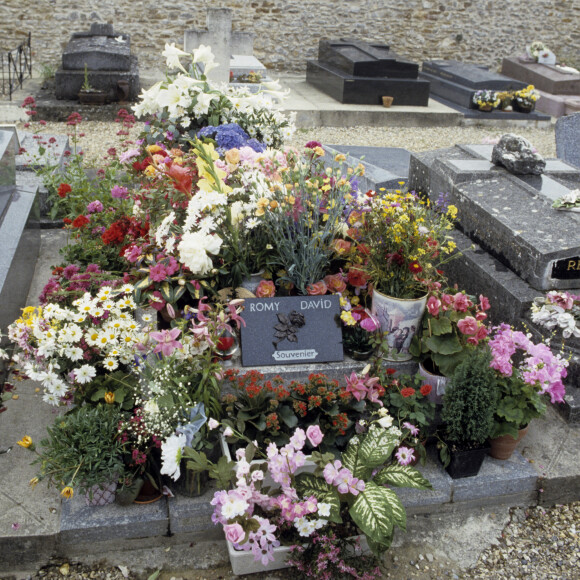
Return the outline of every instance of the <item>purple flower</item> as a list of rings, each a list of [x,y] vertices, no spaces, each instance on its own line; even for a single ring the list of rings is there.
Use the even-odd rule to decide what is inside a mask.
[[[173,328],[170,330],[164,330],[150,333],[150,337],[158,343],[155,347],[153,352],[157,353],[161,352],[163,356],[170,356],[174,350],[183,348],[183,344],[176,340],[181,332],[180,328]]]
[[[323,471],[323,475],[325,479],[328,484],[333,484],[337,479],[339,475],[342,464],[340,460],[336,460],[333,462],[329,463],[325,466]]]
[[[413,448],[404,447],[400,447],[395,455],[400,465],[404,466],[408,465],[415,459],[414,452]]]
[[[90,214],[95,213],[99,213],[103,211],[103,206],[100,200],[96,200],[91,202],[87,205],[87,213]]]
[[[408,422],[404,422],[403,425],[403,427],[407,428],[410,432],[412,436],[416,437],[419,433],[419,429],[415,426],[412,424]]]
[[[122,164],[137,156],[141,153],[138,149],[129,149],[120,155],[119,160]]]
[[[122,199],[127,199],[129,194],[128,189],[122,186],[116,185],[111,189],[111,195],[113,198]]]

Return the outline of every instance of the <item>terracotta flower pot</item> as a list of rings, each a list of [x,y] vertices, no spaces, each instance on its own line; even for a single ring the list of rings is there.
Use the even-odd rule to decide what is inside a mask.
[[[512,455],[516,447],[528,431],[529,425],[524,428],[519,430],[517,439],[515,439],[510,435],[504,435],[496,438],[490,439],[491,450],[490,451],[490,456],[496,459],[503,460],[509,459]]]

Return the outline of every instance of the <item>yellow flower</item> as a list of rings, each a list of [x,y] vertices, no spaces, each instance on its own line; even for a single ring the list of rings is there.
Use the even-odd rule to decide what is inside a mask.
[[[453,205],[449,205],[448,207],[447,214],[451,219],[455,219],[457,215],[457,207]]]
[[[150,145],[146,147],[146,149],[150,154],[154,154],[164,150],[160,146],[156,145]]]
[[[340,317],[344,324],[348,326],[352,326],[356,325],[356,321],[352,315],[350,311],[342,311]]]
[[[346,160],[346,156],[343,154],[337,154],[334,159],[336,163],[337,162],[343,162]]]
[[[24,436],[24,437],[16,443],[19,445],[25,448],[30,448],[33,444],[32,440],[30,436]]]
[[[29,482],[30,487],[33,489],[34,489],[39,482],[39,478],[37,477],[33,477]]]
[[[150,177],[154,175],[156,171],[155,167],[152,165],[148,165],[143,172],[148,176]]]
[[[106,392],[104,396],[104,399],[107,404],[111,404],[114,403],[115,399],[115,393],[113,392]]]
[[[74,496],[74,491],[72,487],[68,486],[67,486],[63,488],[60,495],[66,499],[70,499]]]
[[[324,156],[325,154],[324,148],[316,146],[313,150],[318,156]]]
[[[40,318],[42,314],[42,307],[34,307],[30,306],[26,307],[22,310],[22,317],[17,320],[16,323],[23,323],[31,327],[33,323],[36,318]]]

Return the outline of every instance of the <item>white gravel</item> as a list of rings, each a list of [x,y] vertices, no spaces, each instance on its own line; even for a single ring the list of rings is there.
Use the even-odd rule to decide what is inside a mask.
[[[541,129],[528,127],[505,129],[479,127],[430,127],[426,128],[412,127],[408,128],[398,127],[328,127],[298,130],[288,144],[295,146],[302,146],[313,139],[323,144],[358,145],[384,147],[397,147],[416,152],[448,147],[458,144],[479,144],[487,140],[496,139],[509,131],[518,134],[529,140],[542,156],[553,159],[556,155],[554,131],[553,127]],[[89,165],[99,164],[109,147],[118,145],[124,138],[117,135],[120,125],[113,122],[83,121],[77,129],[86,135],[79,140]],[[65,123],[49,122],[41,132],[45,134],[68,134],[71,130]],[[135,140],[142,126],[140,122],[131,131],[130,140]]]

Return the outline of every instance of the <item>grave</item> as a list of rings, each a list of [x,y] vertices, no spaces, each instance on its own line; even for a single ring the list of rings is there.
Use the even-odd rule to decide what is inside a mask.
[[[538,63],[526,56],[521,57],[507,57],[503,59],[501,73],[529,85],[533,85],[540,94],[540,98],[537,102],[536,109],[556,117],[580,111],[580,73],[557,65]]]
[[[2,250],[0,254],[0,328],[4,333],[8,325],[19,317],[24,306],[34,271],[40,243],[39,218],[37,196],[37,188],[17,185],[16,172],[16,154],[19,148],[17,134],[13,131],[0,130],[0,246]]]
[[[503,322],[518,325],[529,320],[529,310],[534,298],[551,289],[568,290],[573,293],[580,294],[580,214],[553,209],[551,205],[556,198],[580,186],[580,170],[557,159],[547,159],[543,175],[513,175],[503,168],[491,163],[493,145],[458,145],[452,148],[410,155],[409,188],[427,194],[435,202],[442,192],[448,192],[450,202],[458,207],[457,230],[452,234],[462,255],[444,266],[444,270],[451,284],[456,283],[469,293],[486,295],[491,301],[490,319],[493,324]],[[557,407],[569,420],[580,421],[580,388],[570,388],[565,404]],[[580,363],[575,363],[567,383],[569,387],[580,387]],[[580,349],[574,356],[579,360]]]
[[[418,65],[400,57],[387,46],[372,44],[356,40],[337,40],[319,39],[318,61],[308,60],[306,81],[343,104],[358,104],[381,105],[383,96],[393,96],[393,105],[428,106],[429,94],[429,82],[418,78]]]
[[[555,127],[556,153],[558,158],[580,169],[580,113],[576,113],[571,115],[562,117],[557,121]]]
[[[549,121],[549,117],[536,112],[526,113],[511,111],[494,110],[490,112],[479,111],[472,100],[473,94],[478,90],[510,91],[525,88],[526,84],[503,75],[490,71],[487,67],[453,60],[435,60],[423,62],[420,77],[427,80],[431,83],[431,96],[438,101],[463,113],[467,118],[482,119],[537,120]]]
[[[103,24],[93,23],[88,32],[79,32],[73,34],[62,55],[62,67],[55,73],[56,99],[76,100],[85,78],[85,66],[87,67],[90,84],[94,89],[105,92],[108,102],[135,100],[140,92],[140,87],[137,57],[131,54],[130,35],[115,33],[111,24]]]
[[[245,32],[232,30],[232,8],[208,8],[207,13],[207,30],[192,29],[184,32],[184,50],[190,53],[201,45],[210,46],[216,62],[219,66],[209,72],[207,78],[212,81],[228,83],[230,79],[230,71],[234,70],[234,77],[243,73],[265,71],[265,67],[253,56],[253,34]],[[252,57],[250,60],[240,57]]]
[[[411,152],[401,148],[334,145],[324,145],[326,163],[333,163],[336,155],[341,154],[346,155],[346,159],[341,166],[345,172],[348,167],[354,167],[360,163],[364,164],[365,170],[364,175],[357,178],[360,190],[365,191],[370,189],[377,190],[381,188],[390,189],[399,188],[401,182],[407,182]]]

